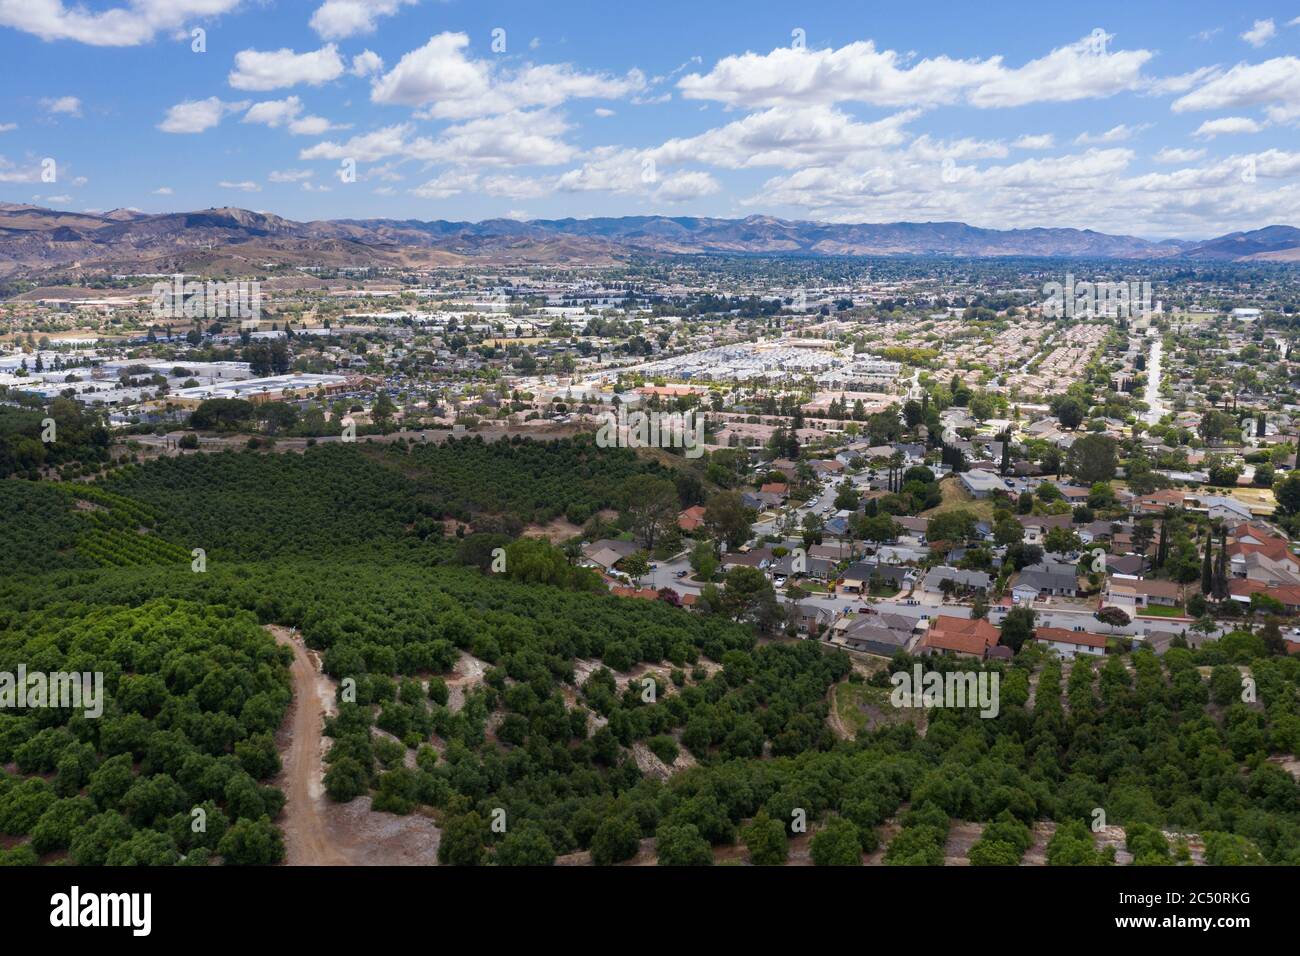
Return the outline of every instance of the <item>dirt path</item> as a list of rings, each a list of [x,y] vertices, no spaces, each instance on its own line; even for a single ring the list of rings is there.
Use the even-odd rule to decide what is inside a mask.
[[[286,862],[290,865],[345,865],[349,862],[329,840],[325,830],[321,808],[324,798],[322,762],[322,737],[323,715],[332,702],[332,696],[322,682],[327,683],[317,669],[301,639],[296,639],[292,630],[279,626],[267,625],[279,645],[291,647],[294,655],[290,670],[293,687],[293,698],[282,734],[287,730],[287,748],[282,753],[282,772],[277,782],[286,795],[283,823],[286,846]]]
[[[406,816],[372,812],[370,797],[360,797],[346,804],[336,804],[325,796],[323,757],[328,745],[322,733],[325,714],[335,713],[333,682],[321,672],[317,655],[306,648],[299,635],[291,629],[267,624],[277,643],[291,648],[294,655],[290,670],[294,698],[277,737],[283,768],[275,783],[286,795],[286,805],[279,821],[285,837],[286,863],[292,866],[400,865],[435,865],[440,833],[434,821],[417,813]]]
[[[854,740],[856,735],[852,729],[847,724],[839,713],[837,688],[839,684],[831,685],[829,696],[830,709],[828,716],[828,723],[833,733],[843,740]]]

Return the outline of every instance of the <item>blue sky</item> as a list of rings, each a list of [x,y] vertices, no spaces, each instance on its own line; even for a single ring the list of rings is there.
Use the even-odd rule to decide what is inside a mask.
[[[1233,6],[1221,3],[713,3],[479,2],[427,0],[111,0],[77,5],[56,0],[0,0],[0,200],[80,210],[130,207],[152,212],[233,204],[296,218],[382,217],[466,219],[648,214],[779,217],[835,221],[962,220],[984,226],[1072,226],[1149,236],[1198,237],[1300,219],[1300,3]]]

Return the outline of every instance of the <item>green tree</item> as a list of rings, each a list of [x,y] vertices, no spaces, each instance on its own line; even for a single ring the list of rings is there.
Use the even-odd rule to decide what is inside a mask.
[[[1107,435],[1090,434],[1076,438],[1066,454],[1066,467],[1069,473],[1082,483],[1089,485],[1101,482],[1108,482],[1115,478],[1118,464],[1117,443]]]
[[[596,830],[591,843],[592,861],[597,865],[608,865],[630,859],[639,851],[640,829],[635,818],[629,814],[619,814],[606,818]]]
[[[1008,611],[1002,623],[999,644],[1009,647],[1017,653],[1026,641],[1032,640],[1034,635],[1035,613],[1031,608],[1023,606],[1016,606]]]
[[[780,821],[772,819],[765,809],[761,809],[744,831],[743,838],[749,852],[751,864],[762,866],[774,866],[784,864],[788,857],[788,841],[785,828]]]
[[[707,840],[703,838],[695,825],[687,823],[673,823],[665,821],[656,831],[656,847],[658,864],[664,866],[709,866],[713,864],[712,850]]]
[[[824,826],[817,830],[811,841],[811,855],[816,866],[862,866],[862,850],[857,827],[848,819],[841,817],[832,817]]]

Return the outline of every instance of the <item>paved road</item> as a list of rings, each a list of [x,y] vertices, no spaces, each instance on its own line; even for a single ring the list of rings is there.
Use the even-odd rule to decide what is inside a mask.
[[[1143,400],[1148,404],[1149,409],[1144,418],[1147,423],[1152,425],[1157,424],[1166,412],[1165,405],[1159,390],[1161,382],[1162,368],[1162,338],[1158,335],[1153,338],[1147,365],[1147,371],[1148,379]]]

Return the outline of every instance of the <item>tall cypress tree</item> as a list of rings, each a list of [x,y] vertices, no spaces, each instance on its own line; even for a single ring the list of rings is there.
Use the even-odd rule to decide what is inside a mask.
[[[1208,532],[1206,537],[1201,576],[1201,588],[1204,595],[1208,596],[1214,591],[1213,566],[1213,539],[1212,532]]]
[[[1220,544],[1213,584],[1213,593],[1215,598],[1220,601],[1226,600],[1229,596],[1228,583],[1228,559],[1226,543],[1226,529],[1220,529]]]

